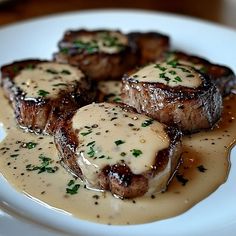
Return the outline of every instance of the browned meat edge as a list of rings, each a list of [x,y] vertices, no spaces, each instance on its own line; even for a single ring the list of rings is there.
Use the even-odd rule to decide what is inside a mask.
[[[55,98],[46,98],[40,97],[29,99],[25,99],[25,94],[20,88],[15,85],[14,80],[15,76],[23,69],[29,67],[34,67],[38,64],[45,61],[37,60],[31,59],[33,60],[27,60],[15,62],[11,64],[3,66],[1,70],[2,75],[1,84],[2,85],[6,95],[12,102],[13,107],[15,115],[17,122],[21,127],[33,132],[40,133],[49,134],[53,134],[55,128],[60,119],[65,119],[78,108],[89,103],[94,99],[95,95],[95,90],[92,83],[88,78],[84,77],[81,82],[79,82],[73,91],[63,91]]]
[[[138,175],[132,173],[128,165],[124,162],[118,163],[114,165],[106,165],[103,169],[98,175],[101,190],[109,190],[113,194],[121,198],[131,198],[141,196],[145,194],[148,190],[148,179],[153,178],[156,174],[165,169],[165,168],[170,158],[171,160],[171,172],[173,173],[176,167],[180,157],[181,153],[181,132],[177,128],[171,127],[166,127],[166,131],[170,138],[170,144],[168,148],[160,151],[156,157],[156,160],[153,166],[153,168],[146,172]],[[64,121],[61,122],[61,123],[55,134],[55,143],[60,155],[61,159],[62,165],[74,175],[84,180],[81,170],[76,160],[81,157],[76,155],[76,149],[79,145],[79,141],[72,127],[71,120]],[[127,106],[123,104],[120,104],[125,110],[134,111],[134,109]]]
[[[168,125],[176,125],[185,133],[191,133],[196,132],[202,129],[206,129],[210,128],[220,119],[222,110],[222,97],[219,91],[210,80],[207,75],[202,74],[203,84],[196,89],[179,86],[175,87],[170,87],[161,83],[139,82],[133,78],[132,78],[127,75],[122,78],[122,99],[124,103],[135,108],[139,113],[143,113],[159,121]]]
[[[78,52],[78,49],[73,44],[74,40],[80,35],[88,35],[100,32],[108,31],[106,30],[98,30],[90,31],[83,29],[79,30],[73,31],[67,31],[59,42],[58,45],[60,51],[54,54],[54,60],[59,62],[68,63],[72,65],[77,66],[87,75],[91,78],[95,80],[108,80],[121,79],[124,73],[134,68],[138,65],[151,61],[155,60],[160,57],[161,54],[169,48],[169,39],[167,36],[152,32],[148,33],[131,33],[127,35],[128,39],[128,45],[124,49],[117,53],[111,54],[101,52],[97,52],[89,54],[86,51]]]

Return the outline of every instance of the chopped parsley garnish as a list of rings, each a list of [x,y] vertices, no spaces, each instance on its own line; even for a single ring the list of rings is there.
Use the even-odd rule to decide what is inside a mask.
[[[198,167],[197,165],[198,170],[201,172],[205,172],[207,170],[203,165],[199,165]]]
[[[80,40],[76,40],[75,42],[74,40],[74,44],[79,50],[83,50],[90,54],[95,52],[98,51],[99,48],[96,42],[84,42]]]
[[[95,143],[95,141],[93,141],[89,143],[85,146],[87,146],[94,145]]]
[[[59,83],[51,85],[55,87],[62,86],[67,86],[67,84],[65,83]]]
[[[122,101],[121,98],[117,97],[113,99],[113,102],[121,102]]]
[[[120,155],[122,156],[126,156],[126,153],[125,152],[121,152]]]
[[[138,149],[135,149],[131,150],[133,156],[136,157],[140,156],[142,153],[142,151]]]
[[[83,136],[85,136],[93,132],[92,131],[92,130],[87,131],[89,132],[85,132],[79,133]]]
[[[154,120],[152,119],[147,119],[149,120],[145,120],[141,125],[142,127],[146,127],[152,124]]]
[[[80,184],[75,184],[75,181],[74,180],[70,180],[67,185],[69,188],[66,188],[66,193],[69,194],[73,195],[78,193],[79,187],[80,189]]]
[[[163,67],[159,64],[157,64],[153,67],[156,68],[160,69],[158,70],[164,71],[168,68],[164,67]]]
[[[166,63],[169,65],[170,65],[174,68],[176,68],[177,64],[178,66],[178,61],[175,59],[172,60]]]
[[[52,159],[47,157],[42,154],[40,154],[39,158],[41,162],[39,166],[34,165],[30,164],[26,165],[26,170],[29,171],[34,171],[38,170],[38,174],[45,172],[50,173],[55,173],[58,169],[58,167],[57,166],[51,167],[53,166],[48,166],[53,163],[53,160]]]
[[[75,182],[75,180],[70,180],[67,185],[68,186],[70,186],[74,184]]]
[[[117,144],[115,145],[118,146],[125,143],[125,141],[121,140],[117,140],[113,143]]]
[[[22,146],[22,147],[30,149],[32,149],[36,147],[37,143],[31,142],[26,142],[28,143],[24,143]]]
[[[44,97],[49,94],[50,94],[50,93],[44,90],[38,90],[37,94],[40,96]]]
[[[115,36],[109,35],[109,33],[105,32],[101,34],[101,38],[103,42],[103,45],[107,47],[118,47],[119,49],[123,49],[124,47],[124,45],[120,44],[118,38]]]
[[[173,79],[178,82],[182,82],[182,79],[178,76],[177,76]]]
[[[94,146],[90,146],[89,148],[89,152],[86,153],[90,156],[88,157],[94,157],[95,155],[95,153]]]
[[[167,72],[171,73],[169,74],[176,75],[176,71],[172,70],[171,70]]]
[[[56,70],[52,69],[47,69],[46,72],[52,74],[58,74],[58,72]]]
[[[72,74],[71,73],[71,72],[67,70],[63,70],[62,69],[61,74],[68,75]]]
[[[184,177],[184,176],[180,174],[176,174],[176,179],[183,185],[181,186],[185,186],[189,180],[185,178]]]

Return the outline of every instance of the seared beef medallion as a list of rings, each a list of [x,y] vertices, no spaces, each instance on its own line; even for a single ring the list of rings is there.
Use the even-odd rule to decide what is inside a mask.
[[[71,31],[67,31],[58,44],[59,52],[54,54],[54,59],[59,62],[66,63],[79,67],[85,74],[95,80],[104,80],[121,79],[124,73],[134,68],[141,63],[145,63],[150,61],[154,61],[160,57],[169,47],[169,39],[167,36],[156,33],[132,33],[125,35],[119,31],[99,30],[90,31],[81,29],[83,30]]]
[[[165,190],[166,187],[176,168],[180,158],[181,152],[181,132],[176,128],[172,127],[168,127],[144,115],[136,113],[134,109],[123,104],[107,103],[94,103],[83,107],[78,110],[71,119],[62,121],[55,134],[55,143],[60,155],[62,164],[74,175],[82,179],[88,188],[99,190],[109,190],[114,195],[121,198],[132,198],[144,195],[148,195]]]
[[[122,82],[122,99],[124,103],[135,108],[140,113],[144,113],[152,118],[169,125],[177,125],[184,133],[192,133],[204,129],[211,128],[218,121],[221,116],[222,106],[222,97],[218,89],[205,73],[204,74],[190,66],[180,64],[174,60],[161,63],[150,64],[130,74],[123,77]]]
[[[37,133],[52,134],[59,120],[65,119],[74,111],[78,108],[91,102],[95,95],[91,81],[86,78],[82,72],[77,68],[69,65],[61,64],[55,62],[35,60],[25,60],[6,65],[1,68],[2,75],[1,84],[3,87],[6,95],[12,103],[14,110],[17,123],[23,128]]]

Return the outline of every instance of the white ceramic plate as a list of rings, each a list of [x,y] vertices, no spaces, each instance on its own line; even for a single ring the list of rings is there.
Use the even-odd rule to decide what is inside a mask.
[[[6,27],[0,29],[0,65],[11,62],[18,59],[35,57],[40,58],[51,58],[52,53],[56,51],[57,42],[61,37],[63,33],[66,29],[73,29],[84,27],[93,29],[96,28],[103,28],[120,29],[125,32],[134,30],[143,31],[158,31],[169,35],[172,40],[172,47],[176,49],[182,49],[191,53],[205,56],[211,60],[219,63],[226,64],[236,71],[236,32],[232,30],[218,26],[214,24],[174,15],[147,12],[133,11],[92,11],[88,12],[77,12],[64,15],[57,15],[50,17],[38,19]],[[166,235],[184,236],[195,235],[235,235],[236,229],[236,206],[235,202],[236,190],[235,184],[236,176],[236,148],[231,153],[232,166],[228,180],[216,191],[207,198],[182,215],[169,219],[147,224],[128,226],[109,226],[80,220],[56,211],[17,192],[11,187],[3,177],[0,177],[0,203],[2,207],[10,212],[43,225],[69,233],[84,236],[123,236]],[[3,136],[2,131],[0,127],[0,136]],[[19,235],[19,232],[16,228],[15,233]],[[5,216],[0,217],[0,222]],[[12,233],[15,227],[11,227]],[[1,107],[0,112],[4,112]],[[33,235],[34,231],[29,233]],[[35,231],[39,232],[36,227]],[[37,234],[44,235],[43,233]]]

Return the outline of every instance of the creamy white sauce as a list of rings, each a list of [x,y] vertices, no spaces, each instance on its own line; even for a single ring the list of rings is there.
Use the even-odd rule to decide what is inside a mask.
[[[135,73],[131,75],[129,77],[138,81],[143,82],[161,83],[167,85],[171,87],[182,86],[190,88],[195,88],[199,87],[202,83],[201,75],[195,71],[192,67],[185,65],[174,65],[170,63],[166,63],[165,62],[161,63],[151,64],[142,68]]]
[[[121,88],[122,84],[121,81],[100,81],[98,84],[98,91],[100,92],[99,101],[114,102],[121,102]]]
[[[71,90],[71,88],[75,87],[78,82],[84,77],[83,73],[78,69],[69,65],[56,63],[52,62],[43,62],[45,63],[40,63],[34,68],[29,67],[22,70],[20,72],[14,79],[16,85],[22,89],[26,93],[26,98],[45,97],[53,97],[58,95],[61,90]]]
[[[77,161],[89,186],[95,188],[99,187],[98,175],[106,165],[112,165],[124,162],[126,163],[134,174],[142,174],[152,169],[155,163],[158,152],[168,147],[170,142],[169,138],[165,130],[165,126],[159,122],[155,121],[144,115],[128,112],[117,105],[106,103],[93,103],[79,109],[72,119],[73,128],[77,134],[80,143],[76,151],[78,157]],[[170,176],[171,168],[167,165],[166,171],[162,171],[163,179],[162,184],[165,178],[164,186]],[[157,186],[156,190],[152,183],[153,192],[163,190],[159,188],[164,185]]]
[[[4,108],[4,112],[0,111],[0,120],[7,134],[6,138],[0,143],[0,172],[6,178],[9,183],[19,191],[42,201],[60,211],[64,211],[76,217],[83,219],[100,223],[111,224],[136,224],[155,221],[175,216],[184,212],[216,190],[226,179],[228,175],[229,165],[228,155],[230,149],[235,142],[236,126],[235,118],[236,114],[235,106],[236,100],[236,95],[225,99],[224,104],[225,109],[220,122],[213,130],[205,131],[189,136],[185,136],[183,142],[183,162],[177,174],[188,180],[184,186],[174,177],[168,187],[166,193],[156,194],[150,197],[144,197],[128,200],[123,200],[115,198],[109,193],[97,192],[86,189],[83,183],[78,180],[76,182],[80,187],[77,194],[71,195],[66,192],[66,188],[72,188],[66,185],[74,178],[61,167],[58,161],[57,151],[53,143],[53,138],[49,136],[39,136],[27,133],[16,127],[12,111],[7,100],[3,96],[3,92],[0,90],[0,106]],[[59,169],[54,173],[44,173],[38,174],[38,171],[27,171],[25,166],[31,164],[39,166],[41,162],[39,158],[40,153],[50,158],[53,162],[49,165],[52,167],[57,166]],[[21,148],[22,142],[26,143],[31,142],[37,143],[37,146],[31,149]],[[199,171],[200,165],[206,169],[203,173]]]
[[[85,47],[89,50],[95,50],[96,47],[98,51],[110,54],[113,54],[118,52],[124,47],[128,45],[128,37],[118,32],[114,32],[110,31],[112,32],[101,32],[95,33],[88,35],[81,35],[76,38],[75,43],[75,44],[79,45],[81,41],[83,43],[87,43],[89,44]]]

